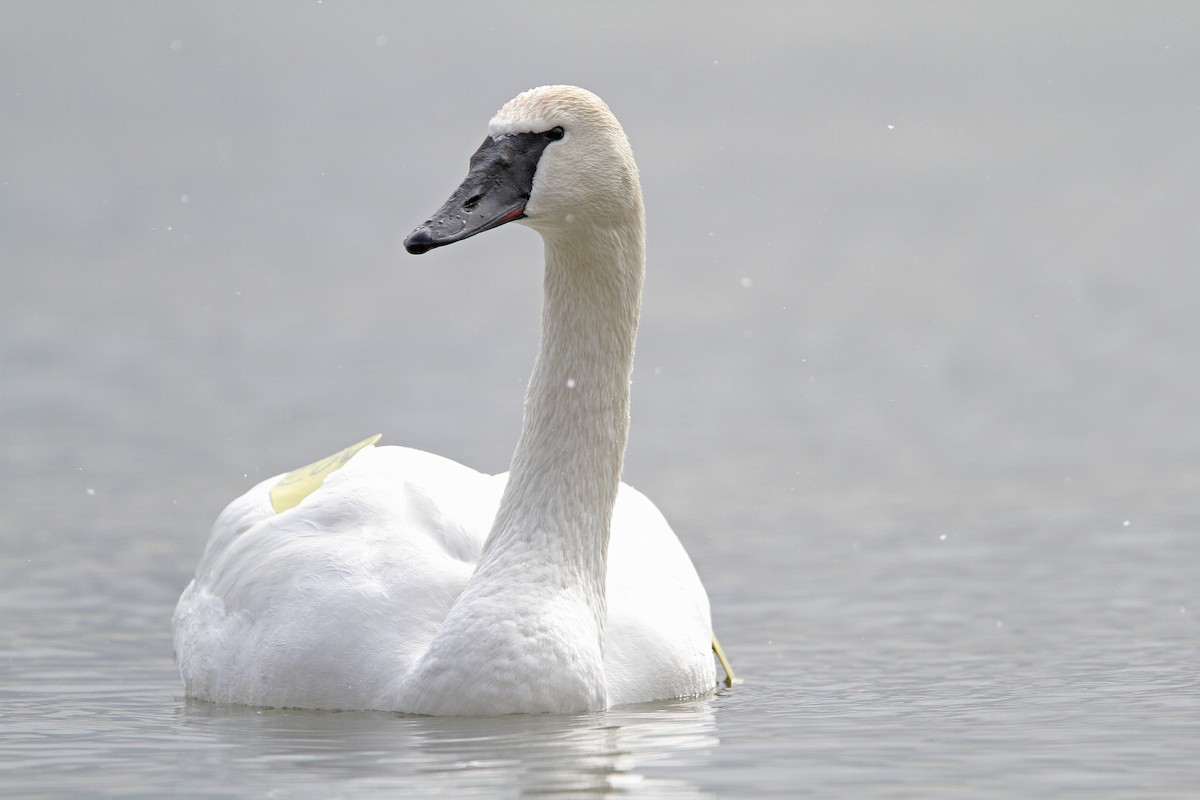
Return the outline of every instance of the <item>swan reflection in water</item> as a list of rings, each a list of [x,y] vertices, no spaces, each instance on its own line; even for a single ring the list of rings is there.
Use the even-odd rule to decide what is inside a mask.
[[[414,797],[439,792],[453,797],[494,796],[500,788],[540,797],[619,794],[624,797],[701,797],[706,793],[676,776],[690,765],[702,765],[719,744],[714,697],[691,700],[664,701],[580,715],[520,715],[497,717],[413,717],[384,712],[332,712],[258,709],[188,700],[178,710],[177,734],[189,740],[189,756],[208,782],[235,786],[266,785],[273,789],[297,791],[308,785],[330,786],[334,781],[350,796],[403,792]],[[672,777],[656,777],[654,766],[668,768]]]

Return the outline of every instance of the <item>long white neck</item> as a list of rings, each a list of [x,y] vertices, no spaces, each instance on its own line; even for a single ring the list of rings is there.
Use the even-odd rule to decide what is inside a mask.
[[[582,711],[606,706],[603,658],[607,548],[629,426],[629,390],[644,271],[644,224],[640,202],[619,225],[545,232],[545,290],[540,351],[528,386],[522,435],[513,457],[509,480],[475,574],[451,611],[416,673],[419,697],[412,710],[439,713],[506,713],[512,711]]]
[[[629,391],[644,269],[644,238],[639,224],[628,230],[594,230],[559,240],[547,239],[545,285],[541,346],[527,392],[523,431],[513,458],[509,481],[480,563],[480,573],[497,562],[526,559],[535,555],[549,558],[571,583],[588,588],[598,599],[598,615],[603,621],[606,554],[611,516],[621,472],[629,425]]]

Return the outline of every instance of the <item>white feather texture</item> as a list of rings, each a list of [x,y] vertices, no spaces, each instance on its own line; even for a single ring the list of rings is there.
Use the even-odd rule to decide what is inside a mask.
[[[515,97],[492,120],[492,133],[564,127],[566,135],[541,154],[523,222],[541,232],[547,249],[541,348],[530,380],[522,433],[509,474],[490,477],[438,456],[401,447],[365,447],[296,507],[274,515],[267,493],[278,478],[265,481],[232,503],[218,518],[193,580],[181,597],[173,620],[176,655],[188,695],[210,701],[281,707],[390,710],[426,714],[478,715],[599,710],[613,705],[703,694],[715,687],[708,597],[686,552],[654,504],[619,480],[628,430],[629,386],[644,270],[644,220],[636,167],[622,128],[600,99],[576,87],[543,87]]]

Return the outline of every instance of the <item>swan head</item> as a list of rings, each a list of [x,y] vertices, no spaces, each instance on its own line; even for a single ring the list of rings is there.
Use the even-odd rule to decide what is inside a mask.
[[[642,224],[642,201],[637,169],[625,132],[605,103],[592,93],[574,86],[543,86],[522,93],[505,104],[490,121],[488,136],[471,158],[468,176],[442,207],[405,239],[405,248],[414,255],[461,240],[512,221],[522,221],[546,237],[592,225],[610,229],[631,222]]]

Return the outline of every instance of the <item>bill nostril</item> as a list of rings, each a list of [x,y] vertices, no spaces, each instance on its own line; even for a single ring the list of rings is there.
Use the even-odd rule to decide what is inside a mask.
[[[473,210],[482,199],[482,194],[477,194],[468,198],[463,204],[463,209],[468,212]]]

